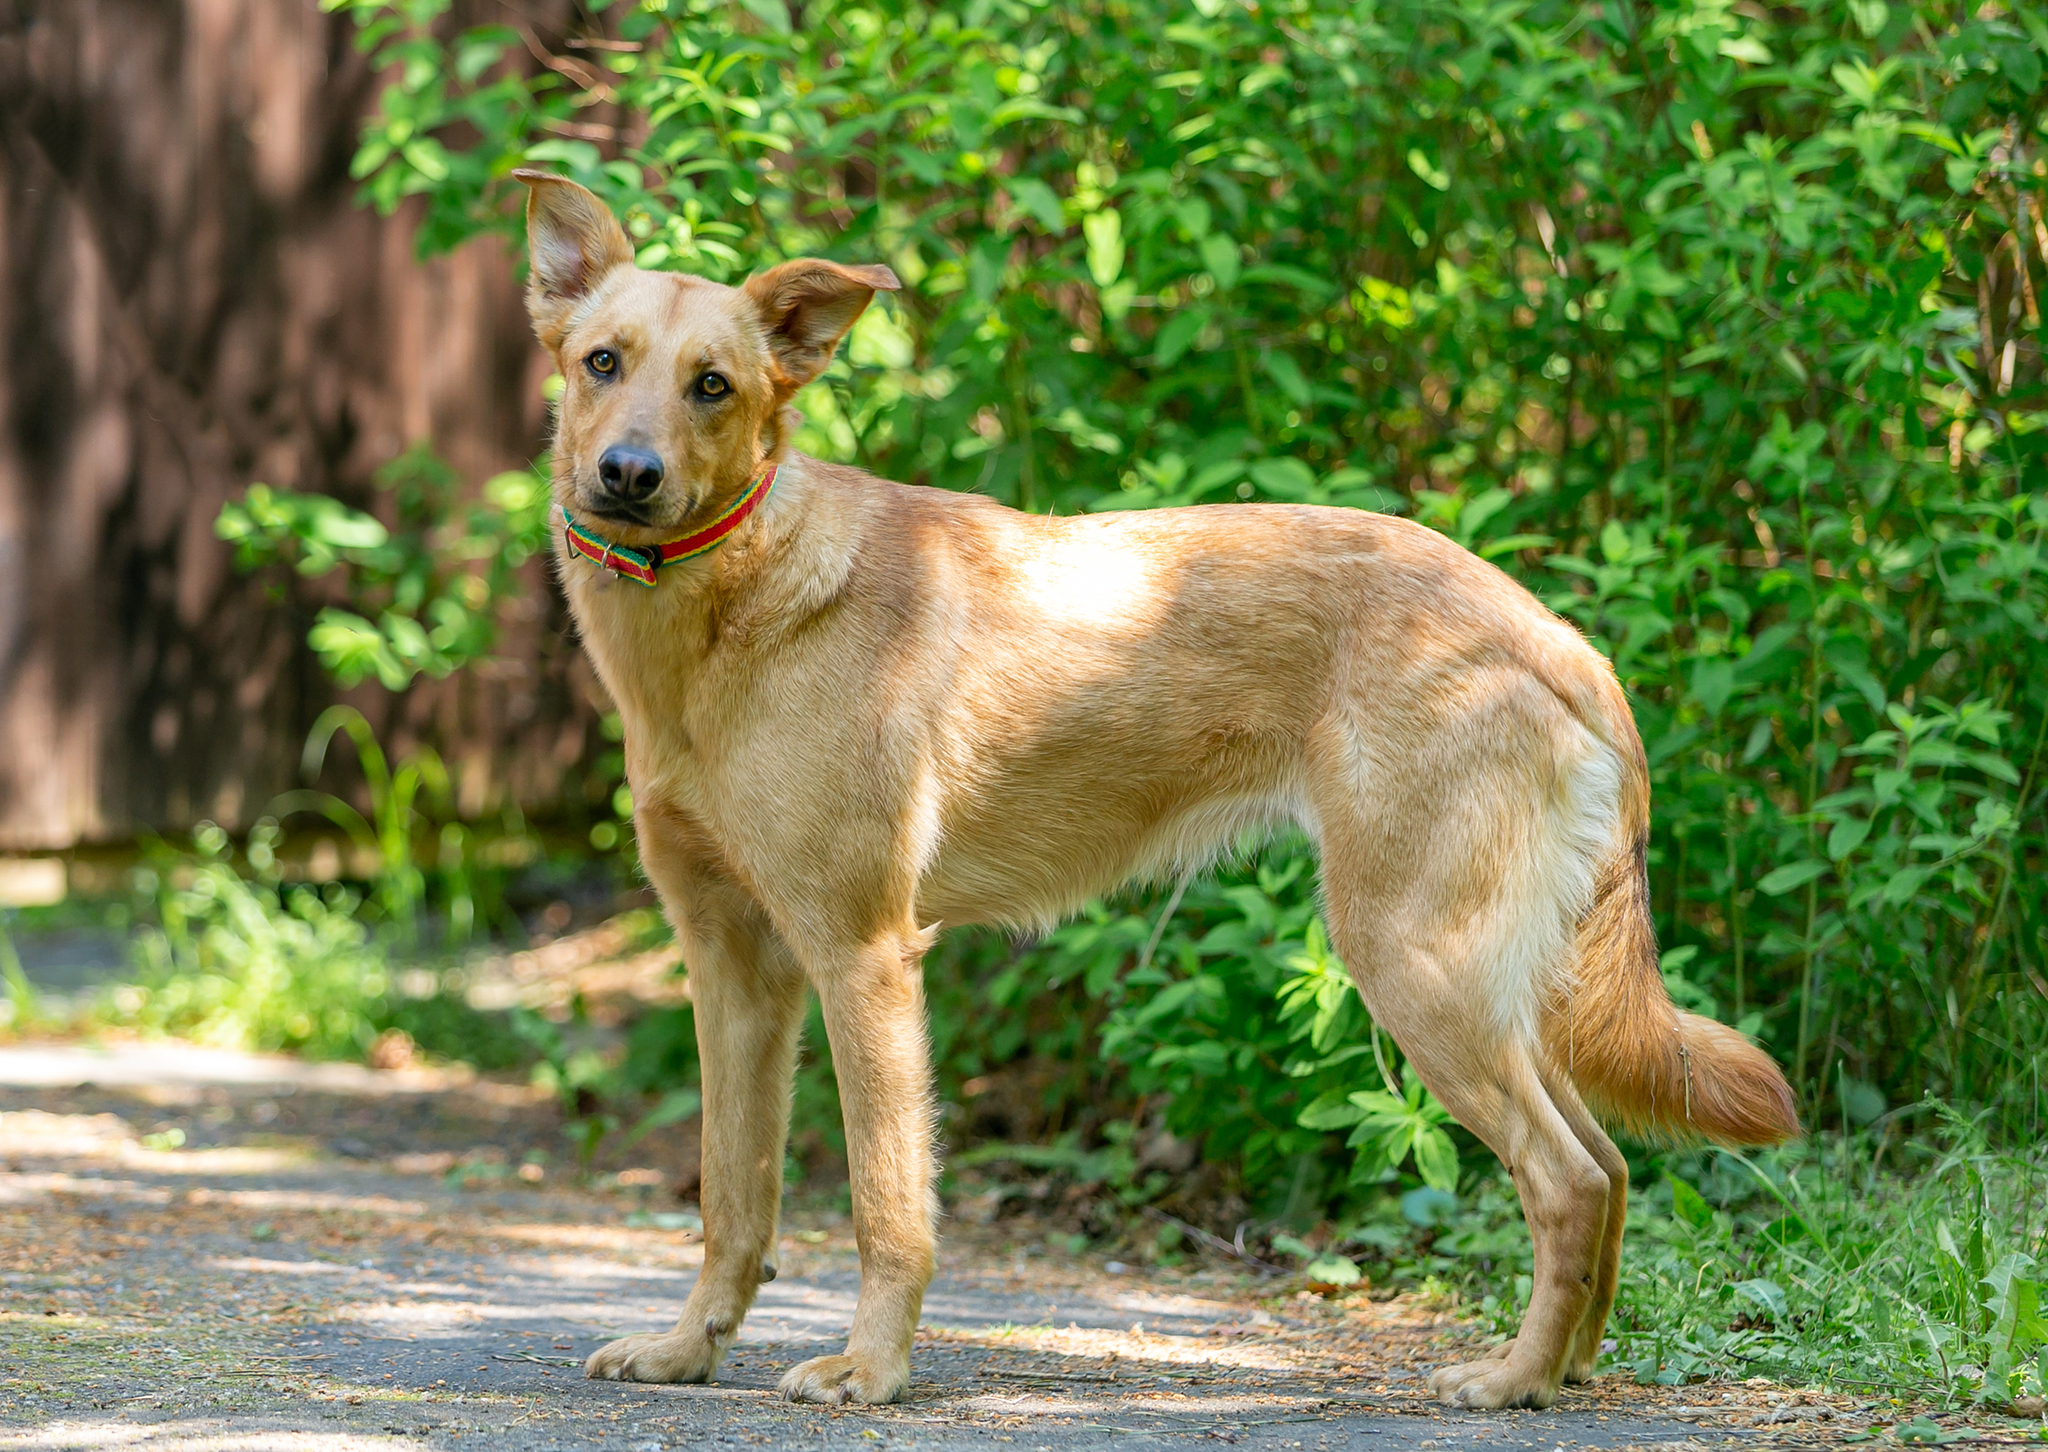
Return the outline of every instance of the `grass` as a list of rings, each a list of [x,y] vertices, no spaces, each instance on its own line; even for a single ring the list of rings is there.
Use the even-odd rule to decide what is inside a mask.
[[[1718,1150],[1652,1156],[1638,1165],[1606,1369],[1626,1371],[1642,1382],[1671,1385],[1761,1376],[1793,1385],[1834,1387],[1943,1407],[2025,1405],[2048,1389],[2048,1158],[1999,1152],[1985,1142],[1979,1121],[1930,1101],[1873,1129],[1817,1135],[1801,1145],[1753,1158]],[[1473,1181],[1455,1204],[1418,1190],[1385,1199],[1364,1220],[1330,1234],[1326,1245],[1355,1259],[1374,1284],[1454,1291],[1498,1334],[1511,1334],[1529,1294],[1529,1245],[1510,1186],[1495,1173]],[[1909,1117],[1924,1121],[1914,1136],[1900,1128]]]
[[[1978,1402],[2000,1405],[2048,1391],[2048,1323],[2043,1320],[2048,1253],[2048,1158],[1993,1149],[1976,1120],[1931,1101],[1915,1107],[1924,1125],[1913,1138],[1899,1132],[1900,1119],[1874,1131],[1818,1137],[1801,1147],[1756,1160],[1721,1152],[1671,1160],[1662,1179],[1643,1188],[1632,1206],[1630,1260],[1617,1321],[1618,1358],[1644,1379],[1678,1383],[1704,1376],[1768,1375],[1775,1379],[1847,1385],[1928,1398],[1945,1405]]]

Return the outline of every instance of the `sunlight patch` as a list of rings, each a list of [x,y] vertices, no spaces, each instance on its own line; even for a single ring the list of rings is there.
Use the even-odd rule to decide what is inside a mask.
[[[1022,592],[1031,607],[1049,618],[1087,625],[1115,634],[1137,634],[1150,628],[1157,616],[1159,603],[1152,562],[1144,553],[1115,543],[1100,531],[1088,531],[1060,541],[1057,547],[1025,558],[1016,566]]]

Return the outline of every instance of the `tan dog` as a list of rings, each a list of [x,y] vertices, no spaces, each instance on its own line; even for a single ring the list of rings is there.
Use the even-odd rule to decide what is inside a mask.
[[[1054,519],[1015,512],[984,498],[895,484],[789,452],[787,400],[820,372],[874,291],[898,286],[889,269],[795,260],[733,287],[634,268],[628,239],[595,196],[563,180],[525,171],[533,320],[565,379],[554,458],[556,500],[582,534],[560,566],[581,635],[622,714],[640,852],[678,932],[690,973],[704,1080],[704,1268],[673,1331],[613,1341],[588,1359],[589,1376],[673,1383],[710,1380],[773,1263],[794,1057],[806,985],[818,992],[843,1099],[863,1283],[846,1351],[792,1367],[780,1389],[794,1400],[889,1402],[905,1393],[922,1296],[934,1269],[934,1137],[920,963],[940,923],[1051,924],[1093,896],[1207,861],[1250,824],[1295,821],[1319,844],[1327,926],[1366,1003],[1444,1104],[1512,1171],[1535,1241],[1534,1291],[1519,1336],[1492,1358],[1435,1372],[1436,1393],[1467,1407],[1544,1406],[1592,1369],[1617,1282],[1627,1168],[1587,1105],[1636,1128],[1732,1143],[1774,1143],[1798,1132],[1788,1088],[1772,1063],[1731,1029],[1674,1010],[1659,975],[1644,874],[1647,768],[1625,699],[1603,657],[1507,576],[1424,527],[1343,509],[1238,505]],[[739,520],[716,547],[633,580],[651,547]]]

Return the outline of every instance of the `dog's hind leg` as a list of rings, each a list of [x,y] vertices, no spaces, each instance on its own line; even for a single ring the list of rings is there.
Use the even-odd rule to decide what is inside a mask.
[[[1596,1370],[1607,1321],[1616,1295],[1627,1207],[1628,1167],[1625,1158],[1586,1108],[1574,1084],[1550,1068],[1541,1069],[1542,1081],[1557,1110],[1608,1178],[1608,1201],[1591,1299],[1575,1334],[1562,1379],[1567,1385],[1590,1381]],[[1512,1354],[1517,1340],[1511,1339],[1489,1351],[1486,1359],[1501,1360]]]
[[[642,859],[676,926],[689,976],[702,1073],[703,1113],[700,1199],[704,1224],[704,1263],[676,1326],[666,1333],[629,1336],[598,1349],[585,1365],[589,1377],[648,1382],[711,1381],[762,1281],[772,1279],[792,1081],[805,989],[802,972],[754,902],[721,871],[686,823],[646,809],[636,819]]]
[[[1579,1328],[1563,1379],[1571,1384],[1590,1380],[1597,1365],[1606,1324],[1618,1290],[1619,1271],[1627,1209],[1629,1174],[1626,1158],[1595,1119],[1569,1079],[1547,1068],[1543,1077],[1552,1100],[1588,1153],[1596,1160],[1608,1181],[1607,1209],[1591,1301]]]
[[[1545,1407],[1555,1403],[1560,1383],[1579,1367],[1580,1332],[1595,1304],[1609,1219],[1610,1178],[1544,1088],[1534,1057],[1514,1039],[1459,1032],[1474,1025],[1445,1023],[1442,1004],[1409,1000],[1416,979],[1445,981],[1428,953],[1410,948],[1404,958],[1419,969],[1395,982],[1380,969],[1369,1005],[1440,1102],[1499,1156],[1517,1186],[1534,1245],[1534,1274],[1531,1298],[1517,1336],[1505,1354],[1438,1370],[1429,1380],[1433,1391],[1454,1404],[1476,1408]],[[1349,963],[1366,945],[1353,936],[1337,940]]]
[[[845,1354],[816,1357],[790,1368],[778,1386],[783,1397],[800,1401],[884,1403],[898,1399],[908,1386],[911,1349],[924,1294],[935,1269],[934,1119],[921,963],[930,936],[905,925],[844,953],[822,952],[809,965],[819,996],[840,1090],[847,1141],[855,1229],[861,1264],[861,1287]]]
[[[1400,770],[1374,770],[1372,743],[1345,722],[1331,722],[1311,760],[1329,930],[1369,1009],[1445,1107],[1498,1155],[1518,1187],[1534,1248],[1534,1286],[1519,1334],[1504,1354],[1435,1372],[1431,1388],[1448,1401],[1473,1408],[1549,1407],[1567,1373],[1580,1371],[1579,1334],[1599,1298],[1615,1185],[1604,1158],[1581,1137],[1576,1094],[1561,1106],[1545,1082],[1547,1066],[1540,1039],[1541,1007],[1571,951],[1573,925],[1591,893],[1598,824],[1613,817],[1594,745],[1511,674],[1467,681],[1454,711],[1426,718],[1400,740]]]

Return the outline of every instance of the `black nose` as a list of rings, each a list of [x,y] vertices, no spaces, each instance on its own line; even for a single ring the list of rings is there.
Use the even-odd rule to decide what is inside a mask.
[[[646,450],[624,445],[614,445],[605,451],[598,464],[598,476],[607,493],[620,501],[635,502],[644,500],[654,493],[664,478],[664,468],[659,456]]]

